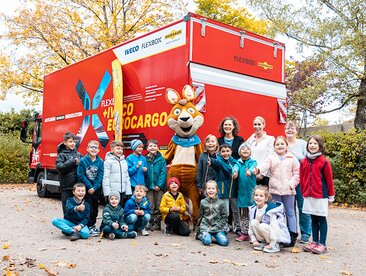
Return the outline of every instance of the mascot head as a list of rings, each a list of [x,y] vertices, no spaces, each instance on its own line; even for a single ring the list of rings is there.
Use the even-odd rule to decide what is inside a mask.
[[[179,95],[174,89],[168,88],[166,91],[166,98],[169,103],[173,105],[172,109],[168,117],[168,125],[178,136],[186,138],[193,136],[196,132],[202,125],[204,121],[203,115],[198,111],[192,101],[196,99],[196,93],[191,86],[185,85],[182,91],[183,100]]]

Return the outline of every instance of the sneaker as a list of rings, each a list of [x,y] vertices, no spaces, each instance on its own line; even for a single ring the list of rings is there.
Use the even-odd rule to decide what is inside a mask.
[[[133,239],[137,237],[137,233],[134,231],[130,231],[132,232],[126,232],[126,238],[128,238]]]
[[[308,244],[309,242],[309,236],[305,235],[302,235],[299,241],[299,243],[304,244]]]
[[[303,250],[306,252],[313,252],[313,250],[317,245],[317,243],[313,241],[314,242],[312,242],[309,244],[305,246],[303,246]]]
[[[110,240],[114,240],[115,238],[115,234],[114,233],[110,233],[108,236],[109,241]]]
[[[100,232],[97,232],[93,229],[89,229],[89,235],[92,237],[97,237],[98,236]]]
[[[312,250],[313,253],[318,254],[322,254],[327,253],[327,247],[321,244],[319,244],[315,246]]]
[[[280,247],[278,243],[276,243],[275,246],[274,246],[270,248],[263,247],[265,248],[263,248],[263,252],[270,253],[275,253],[280,252]]]
[[[235,238],[236,241],[241,242],[245,241],[249,241],[249,235],[245,234],[241,234],[239,237]]]
[[[242,230],[240,228],[236,228],[233,232],[238,236],[240,236],[238,237],[242,236]]]
[[[173,234],[173,230],[171,228],[167,227],[166,227],[164,231],[164,235],[167,236],[171,236],[169,235]]]
[[[80,233],[78,231],[74,231],[70,236],[70,241],[75,241],[79,239],[80,239]]]
[[[265,244],[263,243],[259,243],[259,245],[258,246],[254,246],[253,249],[259,251],[263,251]]]
[[[144,236],[148,236],[149,234],[149,233],[146,229],[142,229],[141,231],[141,235]]]

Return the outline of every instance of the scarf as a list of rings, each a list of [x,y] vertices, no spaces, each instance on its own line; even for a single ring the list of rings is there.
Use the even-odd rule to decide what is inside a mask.
[[[175,134],[172,139],[172,140],[174,143],[183,147],[189,147],[197,145],[201,143],[201,141],[199,137],[196,134],[188,138],[179,137],[179,136]]]
[[[307,158],[311,160],[313,160],[317,158],[318,156],[323,155],[321,154],[323,153],[319,152],[312,154],[309,152],[307,152],[306,155]]]

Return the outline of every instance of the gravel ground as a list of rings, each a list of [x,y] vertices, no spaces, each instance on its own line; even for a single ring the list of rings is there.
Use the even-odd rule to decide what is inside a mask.
[[[366,211],[338,208],[331,208],[328,220],[328,243],[329,253],[322,256],[304,252],[292,253],[290,249],[284,249],[280,253],[272,254],[254,251],[247,242],[239,243],[234,240],[234,235],[230,234],[230,244],[227,248],[216,245],[206,247],[192,237],[164,236],[161,231],[150,232],[150,236],[146,237],[139,236],[134,240],[117,240],[111,241],[97,237],[71,242],[50,224],[52,217],[62,215],[60,200],[56,198],[39,198],[33,188],[28,185],[0,185],[0,229],[1,272],[5,275],[124,275],[235,275],[317,275],[366,275],[366,244],[365,233]]]

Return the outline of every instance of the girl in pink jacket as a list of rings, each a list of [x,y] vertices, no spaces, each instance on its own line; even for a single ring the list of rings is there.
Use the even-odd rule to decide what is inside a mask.
[[[294,246],[297,236],[297,226],[294,206],[296,191],[295,189],[299,182],[299,171],[300,165],[298,160],[291,152],[287,150],[288,144],[286,138],[282,136],[278,136],[274,142],[275,153],[269,155],[263,163],[259,165],[255,172],[256,174],[268,172],[270,176],[269,185],[269,191],[271,194],[274,201],[279,201],[284,204],[288,227],[291,235],[291,243],[286,246]]]

